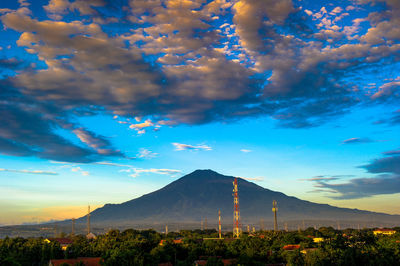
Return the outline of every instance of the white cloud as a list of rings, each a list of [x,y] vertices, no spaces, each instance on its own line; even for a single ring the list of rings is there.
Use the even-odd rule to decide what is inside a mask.
[[[178,143],[172,143],[175,147],[175,151],[190,150],[205,150],[209,151],[213,149],[210,146],[206,145],[193,145]]]
[[[335,15],[342,12],[344,10],[342,8],[338,6],[339,7],[334,8],[330,13],[330,15]]]
[[[253,177],[255,178],[247,177],[239,177],[239,178],[250,181],[264,181],[264,177]]]
[[[0,8],[0,14],[7,13],[15,11],[15,10],[7,8]]]
[[[153,152],[145,148],[141,148],[138,153],[137,157],[147,159],[149,159],[157,157],[158,153]]]
[[[252,152],[252,150],[246,149],[242,149],[239,151],[246,153]]]
[[[97,162],[94,164],[105,165],[109,166],[122,167],[127,167],[131,168],[133,167],[132,165],[128,165],[115,163],[103,161],[101,162]]]
[[[35,170],[22,170],[8,169],[0,168],[0,172],[6,172],[23,173],[34,174],[51,175],[58,175],[58,173],[49,171]]]
[[[88,176],[90,175],[89,171],[85,171],[80,167],[75,167],[71,168],[71,171],[74,172],[78,172],[82,175],[84,176]]]
[[[151,168],[153,169],[147,169],[134,168],[129,170],[135,172],[129,176],[136,178],[141,174],[144,173],[151,173],[165,175],[169,175],[173,176],[173,175],[181,173],[183,171],[171,169],[157,169]]]
[[[145,122],[136,124],[131,124],[129,127],[129,128],[139,130],[141,130],[145,128],[150,127],[154,125],[150,119],[146,119],[148,120],[145,120]]]
[[[313,12],[309,10],[305,9],[304,11],[307,15],[312,16],[313,14]]]

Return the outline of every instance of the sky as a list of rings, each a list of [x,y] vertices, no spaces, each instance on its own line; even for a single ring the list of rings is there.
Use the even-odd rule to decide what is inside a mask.
[[[197,169],[212,169],[222,174],[242,177],[263,187],[303,199],[337,206],[400,214],[400,133],[400,0],[358,0],[340,1],[308,0],[60,0],[6,0],[0,4],[0,225],[33,223],[79,217],[85,214],[89,203],[94,209],[108,203],[120,203],[153,191]]]

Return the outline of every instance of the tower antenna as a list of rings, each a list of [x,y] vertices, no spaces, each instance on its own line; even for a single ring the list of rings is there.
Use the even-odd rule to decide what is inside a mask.
[[[72,228],[71,235],[74,236],[75,234],[75,218],[72,218]]]
[[[272,210],[274,214],[274,230],[275,232],[278,231],[277,215],[277,209],[278,211],[277,204],[276,200],[273,200],[273,206]]]
[[[240,236],[240,231],[239,227],[240,221],[240,211],[239,206],[238,187],[237,178],[235,178],[233,183],[233,187],[234,205],[234,224],[233,237],[235,238],[239,238]]]
[[[87,220],[87,234],[89,235],[91,231],[90,220],[90,205],[88,205],[88,209]]]
[[[219,234],[219,238],[222,239],[222,234],[221,230],[222,232],[221,225],[221,214],[220,210],[218,210],[218,214],[219,218],[218,225]]]

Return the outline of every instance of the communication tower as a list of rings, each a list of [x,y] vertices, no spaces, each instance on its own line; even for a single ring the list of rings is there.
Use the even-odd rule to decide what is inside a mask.
[[[278,231],[277,215],[277,209],[278,211],[277,204],[277,203],[274,199],[273,201],[273,206],[272,210],[274,214],[274,231]]]
[[[75,234],[75,218],[72,218],[72,228],[71,235],[74,236]]]
[[[90,218],[90,205],[88,205],[88,209],[87,220],[87,234],[89,235],[91,233]]]
[[[235,238],[239,238],[240,236],[240,231],[239,227],[240,223],[240,211],[239,206],[238,187],[237,178],[235,178],[233,183],[233,187],[234,205],[234,220],[233,237]]]
[[[222,239],[222,235],[221,220],[221,214],[220,210],[218,210],[218,214],[219,218],[218,225],[219,234],[219,238]]]

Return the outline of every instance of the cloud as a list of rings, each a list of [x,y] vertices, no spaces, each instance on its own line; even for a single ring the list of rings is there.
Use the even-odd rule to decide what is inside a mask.
[[[246,149],[241,149],[240,151],[244,153],[248,153],[253,151],[252,150]]]
[[[95,164],[110,166],[119,167],[124,167],[133,168],[133,166],[131,165],[122,164],[110,162],[100,161],[102,162],[96,162]]]
[[[213,149],[210,146],[206,145],[193,145],[178,143],[173,143],[171,144],[175,146],[175,151],[192,150],[204,150],[209,151]]]
[[[156,129],[158,125],[154,125],[154,123],[149,119],[148,119],[144,121],[145,122],[134,124],[132,124],[128,127],[136,130],[138,134],[143,134],[147,131],[145,131],[146,128],[156,126]],[[126,123],[128,122],[118,121],[120,123]],[[141,119],[137,118],[136,121],[140,120]]]
[[[371,96],[371,97],[373,100],[380,99],[396,98],[400,98],[400,94],[399,90],[400,86],[400,77],[399,77],[394,81],[392,81],[384,84],[380,86],[378,91]]]
[[[334,199],[355,199],[369,197],[376,195],[400,193],[400,156],[389,156],[383,158],[375,159],[368,164],[360,167],[367,170],[369,173],[376,174],[376,177],[362,178],[353,178],[344,183],[329,183],[328,181],[337,180],[329,178],[319,177],[303,180],[315,181],[314,187],[337,194],[327,196]],[[383,154],[390,155],[397,155],[396,151],[390,151]]]
[[[393,150],[389,151],[383,152],[384,155],[400,155],[400,150]]]
[[[94,0],[51,0],[44,7],[49,19],[41,17],[23,0],[17,10],[1,10],[1,21],[6,30],[14,30],[20,34],[15,43],[26,51],[22,58],[27,61],[19,65],[9,61],[0,61],[0,75],[8,76],[0,82],[7,82],[7,90],[13,89],[13,95],[0,92],[1,125],[11,124],[12,130],[2,127],[0,131],[0,153],[17,156],[32,156],[59,161],[87,162],[104,161],[106,156],[124,157],[123,152],[117,150],[107,138],[92,132],[75,122],[76,118],[93,113],[117,116],[140,134],[152,127],[157,131],[160,124],[202,124],[216,121],[231,122],[247,117],[270,116],[282,127],[303,128],[318,126],[347,113],[357,106],[378,105],[399,100],[397,79],[380,85],[377,91],[364,91],[357,79],[367,70],[373,72],[385,64],[397,62],[400,49],[400,7],[396,0],[359,0],[356,7],[322,7],[318,11],[306,6],[300,8],[292,0],[240,0],[233,3],[222,0],[208,1],[129,1],[121,5],[118,1]],[[78,145],[64,138],[56,132],[60,128],[74,133],[82,141]],[[346,21],[344,17],[364,7],[369,15]],[[130,123],[127,119],[134,117],[145,117],[144,122]],[[387,122],[400,124],[400,117],[396,114]],[[183,149],[208,149],[187,144]],[[27,140],[20,131],[33,137]],[[27,121],[37,121],[33,126]]]
[[[22,170],[8,169],[0,168],[0,172],[5,172],[22,173],[32,174],[47,175],[59,175],[57,174],[59,173],[50,171],[36,170]]]
[[[141,148],[139,151],[138,155],[136,156],[139,158],[149,159],[154,158],[158,156],[158,153],[155,153],[145,148]]]
[[[111,155],[118,156],[122,156],[122,153],[118,150],[114,150],[111,146],[110,142],[106,139],[103,137],[96,135],[96,134],[84,129],[85,128],[77,128],[72,130],[81,141],[89,146],[95,150],[100,154],[102,155],[113,156]]]
[[[183,172],[179,170],[169,169],[153,169],[155,168],[149,169],[133,168],[128,172],[133,172],[133,174],[130,174],[130,176],[135,178],[139,176],[143,173],[149,173],[165,175],[169,175],[174,176],[177,174],[179,174]]]
[[[330,181],[339,180],[339,178],[337,177],[330,177],[319,176],[315,177],[309,178],[299,179],[301,181]]]
[[[254,178],[248,177],[239,177],[239,178],[250,181],[264,181],[264,177],[252,177]]]
[[[12,87],[8,87],[6,82],[3,87],[0,83],[0,97],[5,100],[0,102],[0,124],[5,126],[0,127],[0,153],[8,155],[19,156],[35,156],[46,159],[71,162],[89,162],[98,160],[103,156],[123,156],[119,151],[115,151],[107,140],[103,137],[91,132],[68,121],[66,112],[58,107],[51,104],[37,102],[33,99],[22,95]],[[82,147],[77,145],[55,133],[55,129],[63,129],[75,132],[81,141],[90,147]]]
[[[387,157],[373,160],[372,162],[366,165],[362,166],[360,166],[368,171],[368,172],[373,173],[391,173],[400,175],[400,156],[389,156],[391,157]],[[394,155],[389,152],[388,156],[389,155]]]
[[[369,197],[376,195],[400,193],[400,175],[394,175],[390,176],[386,175],[381,175],[381,176],[370,178],[356,178],[352,179],[345,183],[335,184],[328,183],[320,181],[314,186],[321,189],[327,189],[331,192],[335,193],[340,195],[331,195],[328,197],[335,199],[355,199]]]
[[[39,105],[22,98],[14,98],[17,102],[12,100],[0,102],[0,124],[4,126],[0,126],[0,153],[8,155],[19,156],[34,156],[54,160],[76,162],[87,162],[95,160],[96,154],[87,149],[78,146],[54,133],[53,129],[57,126],[54,116],[60,114],[57,109],[47,106]],[[3,92],[7,96],[7,89],[0,91],[0,96]]]
[[[71,170],[73,172],[79,172],[80,174],[84,176],[88,176],[90,175],[89,171],[85,171],[80,167],[72,167]]]
[[[349,139],[344,140],[343,139],[342,144],[355,144],[368,143],[375,142],[369,138],[351,138]]]

